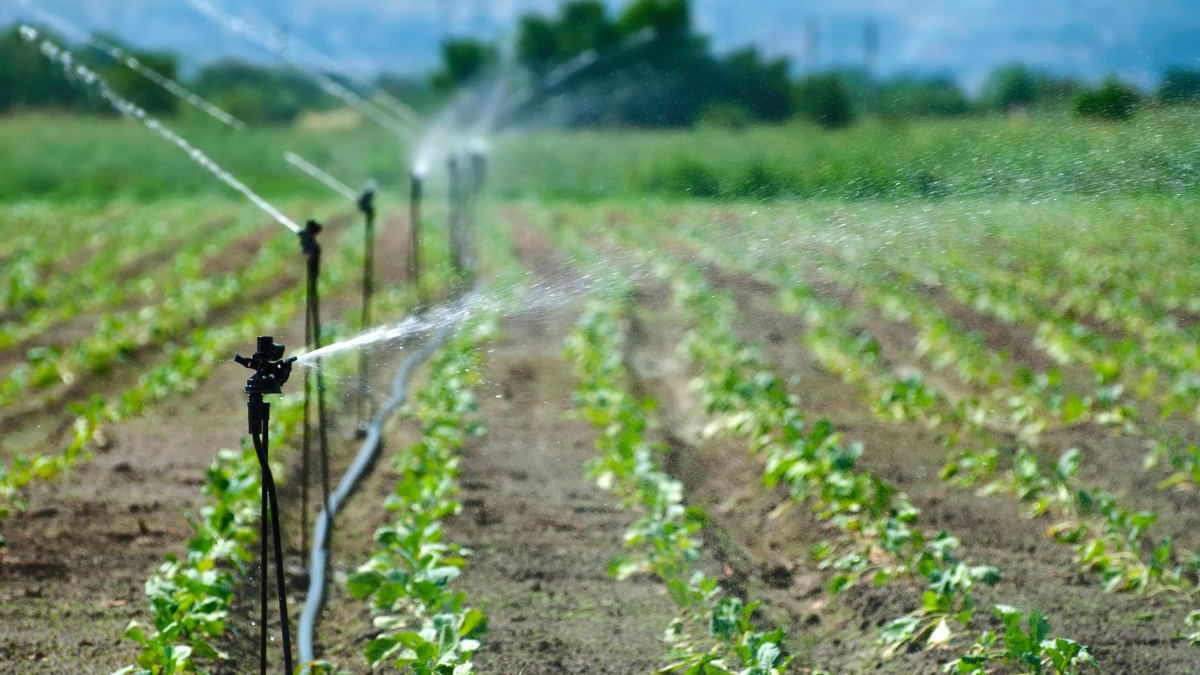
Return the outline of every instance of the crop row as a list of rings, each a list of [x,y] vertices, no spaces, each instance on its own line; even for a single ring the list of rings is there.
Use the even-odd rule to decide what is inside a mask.
[[[27,202],[6,209],[0,217],[0,229],[5,233],[4,244],[0,246],[0,257],[5,263],[0,269],[0,317],[35,320],[39,309],[53,307],[93,288],[145,256],[190,234],[188,225],[208,222],[190,207],[148,208],[111,207],[98,212],[94,207],[67,207],[40,202]],[[203,204],[203,210],[212,210],[213,204]]]
[[[992,445],[997,442],[987,421],[1015,436],[1019,443],[1033,439],[1047,424],[1047,415],[1066,425],[1087,414],[1091,400],[1074,402],[1055,391],[1057,382],[1050,378],[1031,378],[1024,398],[1011,391],[992,399],[1010,407],[1007,419],[995,413],[996,405],[980,405],[980,400],[951,402],[951,396],[915,374],[903,379],[881,367],[878,346],[853,329],[848,311],[820,298],[797,273],[782,264],[767,266],[766,278],[785,289],[787,302],[807,315],[806,346],[828,369],[867,388],[875,402],[876,413],[893,420],[916,419],[937,425],[946,420],[962,425]],[[1176,552],[1169,537],[1150,544],[1147,531],[1157,518],[1156,513],[1131,511],[1101,487],[1086,489],[1074,479],[1083,456],[1078,450],[1068,451],[1047,478],[1040,467],[1044,464],[1030,448],[1020,444],[1012,454],[1007,480],[990,483],[989,492],[1007,492],[1031,504],[1032,516],[1057,510],[1064,519],[1047,531],[1059,543],[1074,544],[1081,569],[1101,575],[1106,590],[1125,590],[1149,594],[1172,593],[1186,599],[1192,597],[1199,559],[1193,554]],[[925,325],[917,349],[941,346],[934,359],[980,364],[983,351],[956,333],[948,320],[931,310],[924,310],[936,319]],[[961,485],[976,484],[996,470],[998,451],[979,452],[967,450],[954,459],[943,472],[945,478]],[[919,298],[909,303],[898,302],[904,291],[869,291],[871,281],[863,281],[859,294],[885,293],[891,312],[913,315],[922,311]],[[972,370],[994,384],[1000,380],[999,370],[979,367]],[[1130,424],[1130,416],[1110,412],[1112,418]],[[938,343],[928,337],[937,330],[944,341]],[[1189,625],[1199,618],[1195,613],[1188,618]]]
[[[811,501],[819,517],[840,527],[842,539],[817,548],[820,566],[837,570],[830,589],[838,591],[866,576],[881,584],[897,576],[916,573],[929,581],[922,608],[889,624],[880,636],[888,654],[907,643],[944,644],[954,637],[951,620],[967,628],[976,605],[970,589],[979,582],[995,583],[999,575],[994,568],[967,565],[952,556],[959,541],[946,533],[926,534],[914,527],[920,512],[892,486],[856,466],[863,449],[858,445],[841,448],[829,422],[822,421],[805,434],[805,420],[781,382],[751,349],[735,339],[732,329],[737,310],[731,298],[709,287],[697,269],[670,263],[670,257],[639,228],[622,228],[623,244],[641,252],[674,286],[677,305],[684,309],[691,329],[682,348],[701,366],[702,373],[693,383],[707,409],[717,417],[705,433],[736,432],[749,437],[752,450],[764,455],[766,484],[788,483],[797,502]],[[1022,641],[1022,633],[1012,632],[1013,644],[986,632],[952,667],[970,673],[994,659],[1021,659],[1037,655],[1037,663],[1052,664],[1062,672],[1072,672],[1092,659],[1086,649],[1066,639]],[[998,605],[997,612],[1020,621],[1020,612]],[[1024,656],[1016,653],[1018,644],[1030,649]],[[1030,620],[1042,621],[1036,611]]]
[[[53,480],[69,470],[78,460],[89,458],[89,447],[104,442],[104,425],[142,413],[147,405],[173,396],[190,394],[209,376],[216,365],[227,361],[231,353],[246,344],[251,344],[263,325],[285,325],[303,305],[303,289],[293,289],[261,302],[226,326],[197,326],[188,333],[186,346],[166,345],[169,360],[146,371],[133,386],[108,398],[95,396],[85,403],[73,403],[69,408],[75,416],[70,439],[61,452],[29,458],[17,456],[8,467],[0,463],[0,522],[14,510],[23,510],[22,488],[34,480]],[[345,237],[339,241],[324,270],[323,283],[326,290],[336,290],[354,279],[354,237]]]
[[[246,443],[241,455],[223,450],[208,475],[209,505],[202,510],[202,520],[192,522],[197,534],[189,543],[189,562],[171,556],[146,586],[154,619],[154,630],[135,621],[126,632],[126,638],[139,642],[144,650],[136,665],[117,672],[141,675],[205,672],[195,659],[224,659],[212,640],[223,633],[230,601],[246,573],[244,545],[256,540],[260,495],[259,469],[252,449]],[[142,378],[141,388],[122,396],[122,405],[140,410],[149,401],[192,391],[216,363],[227,361],[230,352],[254,339],[262,325],[286,325],[303,305],[303,289],[293,289],[266,301],[231,326],[193,333],[195,344],[175,354],[172,363],[161,366]],[[451,417],[473,408],[469,387],[476,376],[469,365],[474,354],[461,339],[448,349],[434,367],[434,383],[418,397],[418,417],[427,421],[425,455],[406,472],[400,465],[416,456],[403,453],[396,462],[406,478],[397,489],[398,495],[412,479],[425,486],[432,480],[448,487],[457,466],[457,459],[420,478],[419,471],[435,469],[436,452],[453,452]],[[411,666],[418,670],[423,662],[431,673],[449,672],[437,662],[455,660],[458,668],[471,651],[470,635],[483,630],[478,612],[462,610],[459,596],[432,620],[438,634],[424,647],[403,633],[396,637],[411,643],[420,658]],[[322,288],[328,295],[358,279],[359,238],[348,235],[340,239],[322,269]],[[271,436],[281,440],[275,451],[287,449],[286,441],[297,433],[302,408],[299,395],[283,397],[282,412],[273,416]],[[374,304],[379,315],[388,316],[416,305],[416,290],[409,285],[379,289]],[[431,267],[426,284],[432,292],[443,292],[450,281],[445,264]],[[447,647],[444,623],[451,614],[460,632],[454,650]],[[342,323],[325,322],[326,339],[347,339]],[[327,358],[322,367],[335,373],[355,360]],[[306,664],[314,673],[328,671],[328,663]],[[381,642],[368,647],[368,657],[377,655]],[[412,608],[397,598],[395,611]],[[386,573],[388,584],[396,580],[397,569]],[[438,649],[432,661],[428,660],[430,644]],[[286,476],[282,466],[273,469],[277,477]],[[482,328],[468,335],[483,339]],[[389,499],[389,509],[405,502]],[[433,535],[436,523],[421,534]],[[415,634],[430,636],[425,626]],[[358,324],[358,316],[350,316],[349,323]],[[386,555],[387,550],[372,560],[376,563]],[[202,554],[195,563],[197,546]],[[446,498],[452,491],[435,496]],[[405,526],[398,518],[396,528]]]
[[[969,565],[952,554],[960,542],[945,531],[932,535],[918,530],[920,512],[905,496],[883,480],[856,465],[864,450],[858,443],[844,448],[826,419],[808,429],[795,397],[787,394],[783,383],[752,349],[738,341],[732,328],[737,314],[733,299],[710,288],[696,268],[677,268],[672,271],[676,299],[691,327],[680,349],[702,368],[693,384],[709,413],[717,419],[705,430],[710,434],[732,432],[749,438],[752,450],[765,458],[765,485],[788,484],[793,500],[809,503],[820,519],[830,521],[842,531],[842,541],[819,545],[816,555],[822,566],[839,570],[830,587],[835,592],[868,573],[877,585],[901,575],[915,574],[928,580],[921,608],[884,626],[881,638],[887,656],[911,641],[931,646],[949,643],[955,635],[951,620],[968,629],[977,606],[971,590],[978,583],[996,584],[1000,572],[993,567]],[[994,660],[1028,668],[1053,666],[1060,673],[1076,672],[1083,664],[1096,665],[1085,647],[1064,638],[1048,639],[1038,626],[1045,622],[1036,611],[1029,616],[1035,639],[1020,630],[1021,613],[1004,605],[994,608],[1007,627],[1000,637],[984,633],[961,658],[946,666],[959,672],[981,672]]]
[[[249,546],[258,540],[261,490],[261,472],[255,450],[247,437],[240,451],[222,450],[207,471],[204,491],[210,499],[197,518],[189,518],[195,533],[187,542],[187,553],[182,557],[167,553],[166,560],[147,581],[145,587],[152,617],[149,624],[134,620],[125,630],[124,638],[140,644],[141,651],[134,664],[117,671],[112,675],[178,675],[202,672],[198,661],[229,658],[214,644],[225,632],[229,609],[241,577],[247,573],[247,564],[254,561],[254,552]],[[302,397],[287,397],[272,416],[270,435],[282,439],[295,433],[303,419]],[[284,475],[282,465],[272,467],[276,475]],[[264,560],[262,583],[269,583]]]
[[[625,333],[620,302],[593,300],[568,339],[564,356],[574,363],[582,381],[574,396],[577,415],[602,431],[596,444],[601,456],[589,463],[588,475],[602,487],[620,496],[623,507],[635,509],[641,515],[625,535],[626,546],[636,552],[613,561],[609,571],[622,580],[638,573],[654,573],[662,582],[681,612],[664,633],[670,663],[658,672],[683,672],[690,675],[709,674],[779,675],[787,670],[792,659],[784,654],[782,628],[760,632],[751,620],[758,603],[723,594],[718,579],[696,569],[703,549],[698,535],[708,521],[702,509],[684,504],[682,484],[657,467],[662,447],[646,439],[653,402],[639,400],[630,393],[624,358]]]
[[[383,631],[366,645],[365,656],[373,668],[389,660],[398,670],[419,675],[469,675],[474,672],[470,657],[479,645],[478,637],[487,630],[486,617],[479,611],[466,607],[466,594],[453,592],[450,586],[465,563],[462,551],[443,541],[442,519],[461,512],[461,504],[454,498],[458,491],[459,452],[467,437],[484,433],[483,427],[466,420],[478,405],[473,389],[479,379],[480,361],[477,345],[490,339],[492,323],[486,319],[464,329],[433,362],[429,384],[419,393],[409,414],[423,425],[420,440],[395,456],[393,467],[402,477],[383,506],[395,515],[392,522],[376,530],[375,543],[381,548],[349,578],[348,586],[353,597],[371,600],[375,627]]]
[[[871,394],[877,413],[892,420],[917,419],[936,425],[949,420],[991,444],[997,443],[992,430],[1010,433],[1021,443],[1032,440],[1052,421],[1070,425],[1092,414],[1095,402],[1061,393],[1055,374],[1042,377],[1023,376],[1024,388],[998,388],[985,400],[976,399],[952,401],[952,396],[915,373],[902,379],[882,366],[878,345],[864,333],[856,330],[849,311],[821,298],[793,266],[765,261],[763,256],[756,256],[757,267],[742,259],[736,263],[785,290],[785,304],[805,314],[807,322],[806,346],[828,369],[865,387]],[[874,302],[885,312],[900,316],[920,327],[916,350],[930,352],[934,363],[954,363],[963,381],[975,380],[998,386],[1005,377],[998,365],[999,358],[959,331],[951,321],[917,294],[886,287],[860,266],[859,296]],[[1160,576],[1139,560],[1148,523],[1155,519],[1154,513],[1132,513],[1099,487],[1076,493],[1092,496],[1085,514],[1101,520],[1090,527],[1073,527],[1072,542],[1077,544],[1084,569],[1100,571],[1113,582],[1111,588],[1141,589],[1139,582],[1117,583],[1121,578],[1149,580]],[[1155,545],[1162,574],[1175,578],[1188,574],[1193,565],[1190,554],[1175,562],[1169,540]],[[963,470],[995,465],[997,452],[982,454],[969,451],[947,467],[946,476],[951,478]],[[1110,400],[1100,402],[1103,412],[1095,413],[1101,423],[1133,425],[1132,419]],[[723,261],[737,256],[738,247],[720,248]],[[1015,456],[1022,462],[1036,456],[1022,445]],[[1130,522],[1143,523],[1138,527],[1129,527]],[[1003,405],[1006,415],[996,411]]]
[[[27,363],[16,367],[0,385],[0,406],[6,406],[26,396],[28,389],[74,383],[78,373],[103,374],[140,348],[173,339],[205,320],[213,312],[260,293],[265,285],[280,277],[288,267],[287,263],[297,259],[295,240],[289,237],[276,237],[260,251],[255,260],[238,271],[209,276],[197,260],[186,260],[176,271],[183,273],[182,278],[171,278],[170,289],[158,304],[104,316],[97,323],[93,333],[66,349],[54,348],[30,350]]]
[[[213,231],[176,247],[171,239],[182,235],[171,231],[165,223],[156,227],[164,232],[146,232],[144,227],[139,228],[137,242],[117,255],[99,255],[67,274],[57,274],[39,287],[44,296],[37,306],[27,311],[19,312],[10,320],[0,324],[0,349],[13,348],[42,335],[54,328],[90,314],[103,314],[124,305],[152,305],[162,300],[163,293],[180,279],[195,279],[201,277],[206,263],[216,258],[245,233],[231,221],[212,225]],[[130,266],[144,259],[170,254],[169,262],[151,270],[128,270],[123,260],[130,257],[130,253],[137,253]],[[39,352],[45,354],[52,351],[44,349]]]

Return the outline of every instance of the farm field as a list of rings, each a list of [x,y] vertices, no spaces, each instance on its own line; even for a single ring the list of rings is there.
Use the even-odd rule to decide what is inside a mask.
[[[915,124],[900,136],[933,160],[897,177],[903,152],[877,154],[886,130],[864,126],[809,143],[815,169],[794,168],[770,153],[778,139],[827,133],[805,127],[680,133],[659,145],[636,133],[514,136],[497,141],[490,188],[478,205],[479,290],[470,293],[454,278],[441,197],[429,199],[421,255],[429,271],[418,290],[406,278],[410,221],[399,175],[381,176],[375,324],[396,324],[419,308],[466,307],[462,317],[371,349],[370,387],[376,405],[389,396],[398,367],[442,328],[457,327],[412,378],[409,401],[385,428],[382,456],[337,519],[327,602],[316,627],[316,655],[330,672],[387,672],[574,673],[694,672],[699,673],[1193,673],[1200,639],[1200,379],[1200,242],[1185,119],[1153,118],[1117,129],[1076,122],[1061,145],[1045,146],[1055,120]],[[246,204],[183,179],[176,189],[141,164],[123,163],[132,192],[61,174],[34,198],[15,198],[32,183],[0,178],[0,538],[0,672],[108,674],[128,666],[246,674],[257,670],[257,464],[244,432],[244,370],[230,359],[265,332],[295,352],[304,345],[303,264],[295,237]],[[298,223],[313,216],[326,225],[322,277],[328,343],[360,334],[361,218],[354,209],[266,167],[267,194]],[[298,376],[272,419],[293,622],[306,596]],[[322,366],[329,380],[331,473],[336,482],[359,451],[358,351],[342,351]],[[381,150],[366,131],[348,137],[299,134],[307,152],[337,165],[342,142]],[[36,117],[0,121],[0,145],[38,134],[56,144]],[[72,122],[80,148],[103,142],[107,122]],[[954,146],[976,148],[988,167],[954,156]],[[720,160],[735,145],[742,154],[733,170]],[[1062,176],[1074,156],[1093,168]]]

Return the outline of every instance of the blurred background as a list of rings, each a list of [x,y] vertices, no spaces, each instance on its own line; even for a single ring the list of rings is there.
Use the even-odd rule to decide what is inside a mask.
[[[274,147],[285,141],[265,137],[288,129],[290,146],[316,155],[317,164],[352,179],[401,180],[405,172],[392,151],[354,134],[375,125],[331,87],[343,87],[366,98],[383,96],[412,110],[412,120],[434,116],[465,94],[502,82],[505,112],[487,123],[490,132],[525,132],[551,129],[647,131],[655,135],[601,156],[607,177],[573,182],[561,171],[543,171],[542,180],[516,174],[548,168],[564,148],[525,143],[517,150],[527,171],[503,173],[492,188],[507,196],[529,193],[578,197],[616,196],[639,190],[691,196],[813,194],[877,195],[894,191],[893,173],[903,169],[905,190],[944,193],[1015,183],[958,171],[952,158],[928,144],[906,148],[891,163],[874,156],[882,136],[934,123],[947,146],[962,147],[990,134],[1017,134],[994,148],[1011,159],[988,170],[1009,175],[1025,144],[1062,132],[1046,119],[1114,124],[1138,118],[1168,124],[1200,96],[1200,4],[1178,0],[1090,0],[977,2],[654,0],[624,2],[520,0],[246,2],[71,0],[9,0],[0,11],[0,112],[9,116],[0,145],[28,160],[0,180],[0,196],[152,194],[221,189],[164,147],[145,151],[178,168],[171,181],[143,173],[120,130],[96,128],[98,118],[117,116],[108,102],[71,79],[19,35],[20,21],[39,27],[110,81],[115,90],[153,115],[167,118],[216,154],[229,139],[177,96],[113,58],[114,44],[255,129],[223,158],[237,171],[254,170],[257,189],[273,195],[299,191],[304,181],[281,162],[244,153],[248,143]],[[743,146],[715,163],[683,153],[669,132],[697,128],[727,131],[791,126],[793,134],[755,144],[759,177],[750,176]],[[813,129],[861,134],[825,159],[808,156],[809,177],[788,174],[800,156],[771,151],[778,141],[799,152],[839,141]],[[1059,180],[1063,166],[1038,166],[1038,184],[1054,190],[1112,190],[1122,179],[1109,173],[1085,186]],[[90,124],[54,127],[52,137],[73,132],[69,148],[43,137],[42,114],[88,116]],[[1034,118],[1033,127],[977,126],[986,121]],[[1163,189],[1173,190],[1187,162],[1174,164]],[[306,141],[304,134],[346,134],[336,143]],[[829,169],[828,162],[845,162],[858,147],[861,161]],[[914,179],[914,156],[930,157]],[[338,147],[353,147],[353,161],[340,159]],[[740,178],[725,177],[732,162]],[[815,178],[834,172],[834,184]],[[710,150],[722,136],[706,136]]]

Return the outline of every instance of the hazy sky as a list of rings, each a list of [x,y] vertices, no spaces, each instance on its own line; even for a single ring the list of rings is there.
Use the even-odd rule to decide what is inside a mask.
[[[791,56],[798,69],[807,66],[807,25],[814,19],[819,27],[821,65],[863,63],[863,32],[868,22],[878,22],[882,39],[880,65],[884,71],[948,72],[972,86],[997,64],[1018,60],[1089,77],[1115,72],[1148,82],[1168,63],[1200,65],[1200,0],[694,0],[698,24],[722,50],[753,42],[770,53]],[[559,2],[551,0],[211,0],[233,14],[279,26],[344,61],[399,70],[416,70],[434,62],[438,39],[446,31],[500,35],[524,10],[552,10]],[[99,28],[114,32],[136,44],[171,49],[196,62],[227,55],[266,58],[266,54],[216,26],[181,0],[42,0],[43,6],[88,29]],[[0,20],[7,22],[19,15],[16,0],[0,0]]]

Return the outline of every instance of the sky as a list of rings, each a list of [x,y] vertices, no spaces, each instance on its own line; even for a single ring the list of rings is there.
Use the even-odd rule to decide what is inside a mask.
[[[1060,73],[1096,79],[1112,72],[1149,87],[1166,65],[1189,65],[1200,68],[1200,0],[693,0],[697,23],[719,51],[753,44],[771,55],[790,57],[797,71],[812,67],[864,65],[864,31],[869,24],[877,25],[880,37],[879,69],[883,73],[951,74],[970,89],[979,86],[990,69],[1018,60]],[[554,10],[558,0],[207,0],[235,15],[257,24],[278,27],[334,58],[369,73],[381,69],[410,73],[429,68],[436,62],[438,42],[445,34],[508,35],[521,12]],[[175,51],[193,66],[224,57],[270,60],[270,53],[221,28],[181,0],[38,0],[42,6],[87,30],[102,29],[138,46]],[[0,22],[8,23],[26,15],[16,0],[0,0]],[[814,63],[808,37],[815,26],[819,44]]]

